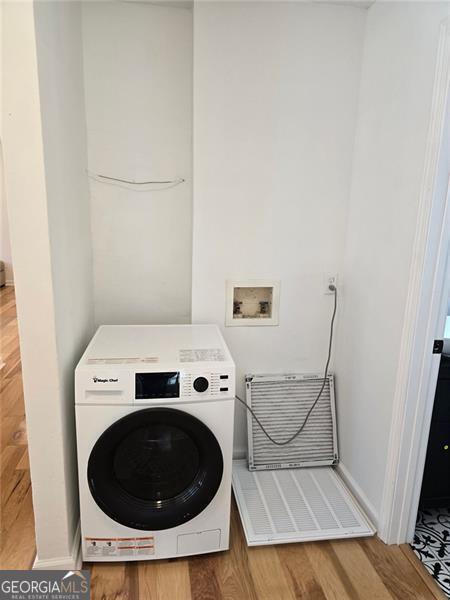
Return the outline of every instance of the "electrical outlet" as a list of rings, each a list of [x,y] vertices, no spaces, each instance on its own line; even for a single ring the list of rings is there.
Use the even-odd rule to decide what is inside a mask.
[[[328,288],[330,287],[328,286],[332,285],[337,287],[338,278],[337,274],[326,274],[324,278],[324,294],[328,295],[332,295],[334,292]]]

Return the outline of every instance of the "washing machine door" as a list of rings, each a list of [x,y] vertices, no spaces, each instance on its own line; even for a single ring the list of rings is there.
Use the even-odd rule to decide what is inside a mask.
[[[90,492],[101,510],[114,520],[130,528],[155,531],[175,527],[190,520],[202,512],[215,496],[222,480],[223,470],[223,457],[219,443],[209,428],[198,419],[180,410],[161,408],[150,408],[134,412],[122,418],[109,427],[96,442],[89,457],[87,473]]]

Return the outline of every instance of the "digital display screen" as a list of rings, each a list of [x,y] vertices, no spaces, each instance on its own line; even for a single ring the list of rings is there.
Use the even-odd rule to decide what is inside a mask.
[[[179,397],[179,372],[166,372],[164,373],[136,373],[135,378],[135,385],[136,399],[174,398],[175,397]]]

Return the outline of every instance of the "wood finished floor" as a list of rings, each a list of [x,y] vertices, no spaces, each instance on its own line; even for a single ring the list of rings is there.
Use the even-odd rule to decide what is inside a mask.
[[[231,548],[229,552],[172,560],[126,563],[96,563],[83,565],[91,571],[91,599],[96,600],[254,600],[292,600],[296,599],[319,600],[372,600],[393,599],[406,600],[444,598],[439,589],[408,547],[386,546],[375,537],[366,539],[284,545],[250,548],[246,546],[236,508],[233,502],[231,534]],[[31,567],[35,554],[34,528],[17,326],[13,288],[2,288],[0,292],[0,361],[6,363],[0,371],[0,468],[1,478],[0,569],[26,569]]]
[[[12,287],[0,288],[0,469],[0,569],[12,568],[16,569],[29,568],[34,560],[35,552],[34,525],[28,457],[19,344],[14,291]]]

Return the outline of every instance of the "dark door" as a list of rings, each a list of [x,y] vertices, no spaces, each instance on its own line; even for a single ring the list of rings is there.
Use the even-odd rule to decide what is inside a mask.
[[[450,357],[442,354],[433,408],[422,486],[420,504],[420,508],[439,508],[450,507]]]
[[[90,492],[101,510],[114,520],[128,527],[144,530],[162,530],[174,527],[190,520],[202,512],[215,496],[222,480],[223,470],[223,458],[219,444],[210,429],[198,419],[180,410],[160,408],[150,408],[131,413],[114,423],[100,436],[89,457],[87,473]]]

